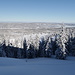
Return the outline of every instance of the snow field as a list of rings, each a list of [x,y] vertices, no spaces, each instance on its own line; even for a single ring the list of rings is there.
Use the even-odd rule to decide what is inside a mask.
[[[75,57],[67,57],[67,59],[65,60],[58,60],[54,58],[55,59],[51,58],[42,58],[28,59],[21,59],[7,58],[0,57],[0,75],[74,75],[75,73]]]

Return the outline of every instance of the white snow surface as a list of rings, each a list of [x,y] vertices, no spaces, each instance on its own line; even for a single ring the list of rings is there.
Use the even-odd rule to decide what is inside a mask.
[[[67,59],[65,60],[60,60],[53,58],[42,58],[28,59],[22,59],[8,58],[0,57],[0,75],[75,75],[75,57],[67,57]]]

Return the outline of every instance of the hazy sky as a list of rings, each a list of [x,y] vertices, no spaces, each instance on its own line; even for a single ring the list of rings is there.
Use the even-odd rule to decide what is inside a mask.
[[[0,0],[0,22],[62,22],[75,23],[75,0]]]

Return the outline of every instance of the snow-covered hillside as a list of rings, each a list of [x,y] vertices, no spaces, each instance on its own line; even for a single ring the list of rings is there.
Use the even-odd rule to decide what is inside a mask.
[[[42,58],[28,59],[21,59],[7,58],[0,57],[0,75],[74,75],[75,73],[75,57],[67,57],[67,60],[59,60],[51,58]]]

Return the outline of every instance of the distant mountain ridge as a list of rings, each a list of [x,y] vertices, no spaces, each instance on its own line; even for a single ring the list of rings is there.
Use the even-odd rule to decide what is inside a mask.
[[[6,29],[14,29],[12,28],[16,29],[14,28],[21,29],[36,29],[40,28],[38,29],[49,28],[58,28],[62,26],[64,24],[62,23],[47,23],[43,22],[42,23],[40,22],[25,23],[17,23],[19,22],[15,23],[7,23],[3,22],[5,23],[0,23],[0,29],[3,29],[1,28]],[[75,28],[75,24],[68,23],[64,23],[66,27],[67,26],[74,26]]]

